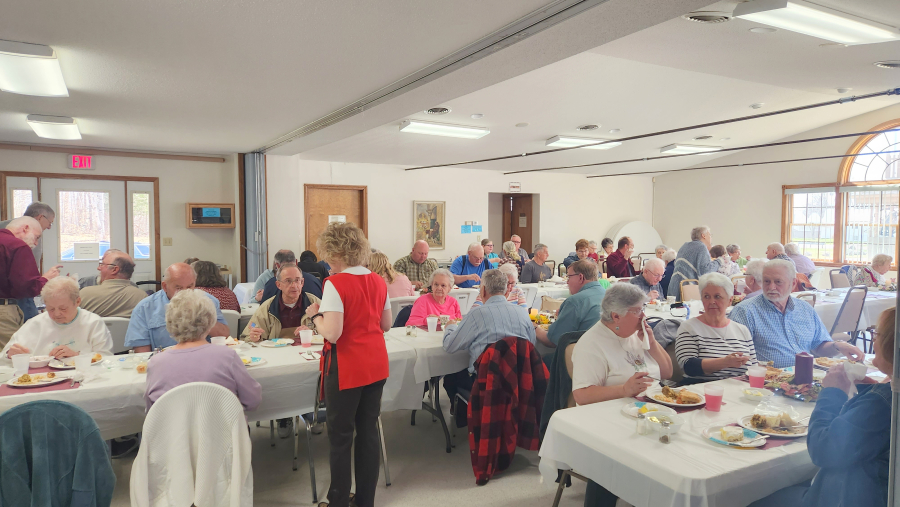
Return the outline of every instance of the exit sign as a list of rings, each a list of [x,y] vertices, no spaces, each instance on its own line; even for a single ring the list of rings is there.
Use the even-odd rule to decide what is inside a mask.
[[[90,170],[94,169],[93,163],[92,156],[88,155],[67,155],[67,162],[68,168],[72,169],[85,170]]]

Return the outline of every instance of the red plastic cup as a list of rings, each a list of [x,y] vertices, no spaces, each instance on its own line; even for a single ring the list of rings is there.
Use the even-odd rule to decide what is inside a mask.
[[[722,404],[724,392],[724,387],[717,385],[706,385],[704,387],[706,402],[706,409],[710,411],[719,412]]]
[[[749,382],[751,387],[758,388],[763,388],[765,381],[766,367],[752,366],[747,369]]]

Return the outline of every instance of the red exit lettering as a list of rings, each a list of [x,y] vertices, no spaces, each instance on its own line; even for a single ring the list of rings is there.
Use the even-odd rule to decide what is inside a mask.
[[[92,156],[86,155],[69,155],[68,164],[70,169],[92,169]]]

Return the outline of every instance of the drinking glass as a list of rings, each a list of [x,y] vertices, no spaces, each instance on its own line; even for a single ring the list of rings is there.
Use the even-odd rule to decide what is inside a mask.
[[[90,370],[93,353],[77,355],[74,359],[75,368],[77,372],[86,373]]]
[[[225,345],[227,337],[221,336],[214,336],[216,337],[211,337],[211,343],[214,345]]]
[[[312,330],[299,330],[299,336],[300,340],[303,347],[310,347],[312,344],[312,338],[313,334]]]
[[[14,375],[19,376],[25,374],[29,372],[29,366],[31,355],[30,353],[26,353],[22,354],[12,355],[12,359],[14,370]]]
[[[724,392],[724,386],[706,384],[704,388],[706,401],[706,409],[715,412],[719,412],[722,404]]]
[[[765,381],[766,368],[761,366],[750,366],[747,370],[750,386],[756,388],[763,388]]]

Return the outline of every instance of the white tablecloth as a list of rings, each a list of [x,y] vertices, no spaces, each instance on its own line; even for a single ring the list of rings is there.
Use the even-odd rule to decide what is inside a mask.
[[[779,489],[811,478],[817,469],[810,461],[804,437],[787,445],[766,450],[741,450],[722,446],[703,439],[699,432],[711,423],[727,424],[753,412],[756,403],[741,400],[741,390],[750,384],[732,379],[715,382],[725,387],[724,404],[720,413],[709,412],[704,409],[680,414],[687,421],[669,444],[661,444],[655,434],[640,436],[635,433],[635,420],[620,414],[621,407],[632,400],[616,400],[558,411],[552,417],[540,451],[540,469],[546,484],[556,487],[557,469],[572,469],[603,486],[624,500],[637,507],[683,506],[688,507],[742,507]],[[786,399],[804,417],[811,414],[814,405]]]
[[[416,337],[405,336],[405,328],[392,328],[386,335],[389,339],[403,342],[414,348],[417,357],[413,369],[416,384],[421,383],[433,377],[455,373],[468,367],[469,355],[468,351],[460,351],[450,355],[443,349],[442,342],[443,333],[439,332],[431,333],[418,328]]]
[[[146,376],[131,369],[109,369],[95,365],[96,371],[101,373],[100,378],[86,383],[74,390],[30,393],[23,389],[23,394],[0,397],[0,413],[20,404],[36,400],[51,399],[73,403],[88,412],[98,424],[103,438],[108,439],[141,431],[145,413],[144,393],[146,389]],[[261,346],[253,348],[245,345],[239,353],[243,355],[265,358],[267,363],[247,370],[262,386],[262,401],[257,410],[247,413],[249,421],[291,417],[312,411],[319,365],[318,361],[305,361],[299,354],[306,350],[321,350],[321,345],[306,349],[300,347],[266,348]],[[423,386],[415,380],[413,369],[416,362],[416,352],[409,344],[386,337],[390,371],[382,399],[382,411],[405,410],[421,409]]]

